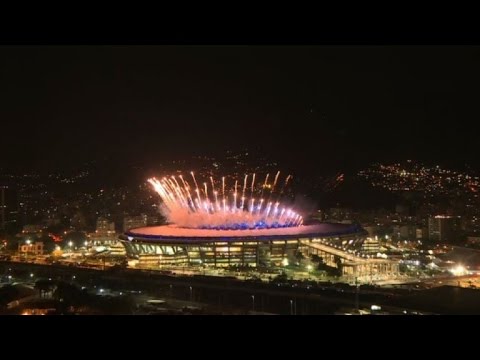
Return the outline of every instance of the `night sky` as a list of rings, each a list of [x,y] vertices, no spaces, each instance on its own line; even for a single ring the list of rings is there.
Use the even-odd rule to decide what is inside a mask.
[[[148,163],[204,153],[224,154],[225,150],[257,147],[279,159],[298,167],[322,169],[351,169],[377,161],[415,159],[455,166],[470,163],[480,170],[476,147],[478,135],[471,127],[480,117],[480,47],[476,46],[1,46],[0,51],[0,103],[2,163],[4,168],[54,168],[107,156],[119,163],[140,159]]]

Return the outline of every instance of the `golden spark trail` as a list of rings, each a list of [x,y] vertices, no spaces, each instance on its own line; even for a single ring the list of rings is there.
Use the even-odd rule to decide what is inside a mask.
[[[262,187],[261,196],[263,199],[263,194],[266,187],[267,187],[268,177],[269,179],[269,174],[267,174],[265,180],[265,181]]]
[[[193,200],[190,192],[190,188],[185,180],[184,180],[182,175],[179,176],[181,180],[188,195],[189,200],[190,200],[191,206],[193,209],[191,210],[195,211],[195,204]]]
[[[235,181],[234,194],[234,211],[237,211],[237,192],[238,180]]]
[[[248,175],[245,175],[244,182],[243,190],[242,192],[242,196],[241,200],[242,200],[241,205],[241,209],[243,212],[244,204],[245,196],[245,192],[247,184],[247,181]]]
[[[226,208],[225,191],[225,177],[222,177],[222,190],[223,206],[223,211],[225,214]]]
[[[199,188],[193,172],[192,170],[191,175],[194,181],[196,188],[196,192],[197,194],[199,207],[201,207],[201,201]]]
[[[275,177],[275,178],[272,188],[272,194],[274,190],[277,183],[278,178],[280,174],[280,171],[278,171]]]
[[[169,221],[180,227],[226,229],[262,229],[276,227],[302,226],[303,218],[291,209],[286,207],[278,201],[270,201],[270,197],[279,183],[280,172],[277,171],[273,184],[268,184],[269,174],[266,175],[261,191],[262,195],[265,189],[270,190],[270,196],[266,199],[262,197],[255,199],[256,188],[255,187],[256,173],[252,173],[252,179],[250,183],[246,173],[243,181],[242,194],[239,193],[239,180],[235,179],[233,189],[227,189],[225,177],[222,177],[221,199],[214,177],[210,176],[210,186],[208,178],[202,177],[203,186],[199,187],[199,183],[192,170],[191,175],[194,185],[193,189],[190,184],[182,175],[176,176],[172,175],[159,179],[153,178],[147,179],[163,202],[162,211]],[[284,192],[292,177],[288,175],[281,189],[280,194]],[[238,196],[241,196],[241,203],[238,205]],[[233,191],[233,198],[230,196]]]
[[[254,172],[251,186],[251,196],[253,196],[254,187],[255,179],[255,174]]]

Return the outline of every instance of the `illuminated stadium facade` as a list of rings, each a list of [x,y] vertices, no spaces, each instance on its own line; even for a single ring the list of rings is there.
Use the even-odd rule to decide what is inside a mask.
[[[162,209],[164,214],[170,221],[170,225],[130,229],[120,237],[129,258],[137,260],[136,266],[154,268],[197,266],[217,267],[240,266],[265,267],[279,266],[295,261],[299,252],[306,256],[315,255],[321,256],[326,265],[342,269],[343,274],[359,276],[374,273],[392,273],[399,270],[392,262],[381,258],[371,252],[366,255],[364,244],[366,233],[359,225],[351,224],[325,223],[313,225],[303,225],[303,218],[292,209],[280,203],[279,199],[291,176],[287,177],[281,188],[280,196],[275,196],[274,191],[279,180],[279,171],[269,184],[269,174],[260,184],[255,184],[255,173],[250,179],[246,174],[242,185],[236,180],[229,180],[234,185],[228,186],[226,177],[217,182],[211,177],[200,186],[192,171],[190,182],[181,176],[164,177],[160,181],[155,178],[148,180],[162,200]]]
[[[357,225],[324,223],[316,225],[310,225],[291,228],[249,230],[221,230],[180,228],[172,225],[131,229],[120,237],[129,258],[139,260],[140,265],[160,268],[172,266],[210,266],[214,267],[241,266],[281,266],[285,259],[290,262],[295,261],[295,254],[299,251],[306,255],[316,254],[322,257],[327,265],[338,267],[338,260],[342,262],[343,274],[348,275],[367,275],[372,273],[398,273],[398,266],[391,261],[364,254],[362,250],[366,236],[365,231]]]

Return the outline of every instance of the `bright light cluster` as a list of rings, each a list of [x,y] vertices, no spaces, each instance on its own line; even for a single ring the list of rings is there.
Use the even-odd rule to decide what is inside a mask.
[[[467,269],[463,266],[461,265],[457,265],[457,266],[449,270],[455,276],[462,276],[467,274],[468,273]]]
[[[215,181],[212,176],[209,183],[205,182],[200,187],[193,172],[191,172],[191,183],[181,175],[166,177],[160,179],[152,178],[148,180],[163,201],[162,211],[169,221],[181,227],[225,230],[230,229],[234,230],[274,228],[300,226],[303,222],[302,217],[291,209],[284,206],[278,201],[291,178],[290,174],[285,180],[277,197],[275,193],[280,173],[276,174],[272,183],[269,183],[269,174],[266,175],[264,182],[255,184],[255,173],[249,180],[249,175],[245,175],[242,186],[237,180],[228,187],[224,177],[219,181]]]
[[[408,160],[406,163],[398,163],[389,165],[375,164],[365,170],[359,172],[359,175],[369,181],[374,186],[383,188],[394,192],[399,191],[418,191],[423,192],[427,195],[450,194],[456,194],[459,192],[470,194],[477,196],[480,190],[480,178],[469,174],[440,168],[439,166],[429,167],[420,163]]]

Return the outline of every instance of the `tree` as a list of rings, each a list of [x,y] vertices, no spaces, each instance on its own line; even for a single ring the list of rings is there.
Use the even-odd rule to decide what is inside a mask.
[[[40,237],[39,241],[43,242],[44,248],[44,253],[45,253],[49,254],[55,250],[55,246],[56,246],[55,242],[51,236],[49,234],[45,233]]]
[[[83,297],[84,293],[75,285],[63,281],[58,283],[53,295],[53,297],[65,303],[65,305],[69,306],[73,305],[73,306],[77,305],[82,304]]]
[[[340,257],[335,255],[334,257],[334,261],[337,266],[338,272],[337,271],[337,276],[341,276],[343,273],[343,264]]]
[[[314,263],[319,264],[323,264],[324,262],[323,258],[316,254],[312,254],[314,255],[311,255],[311,261]]]
[[[286,273],[284,272],[282,272],[282,273],[274,277],[273,282],[278,282],[280,283],[288,281],[288,277]]]
[[[40,279],[36,281],[34,288],[38,290],[39,292],[40,297],[42,297],[45,293],[50,292],[52,291],[54,287],[54,283],[50,280],[46,279]]]
[[[19,244],[22,240],[20,238],[14,237],[10,237],[12,238],[7,239],[6,250],[9,251],[17,251],[18,249]]]
[[[305,257],[301,251],[297,250],[295,254],[295,258],[299,261],[304,260],[305,258]]]
[[[64,241],[67,245],[70,241],[72,242],[74,247],[79,247],[84,246],[84,242],[88,239],[85,233],[81,231],[73,231],[69,233],[64,237]]]

